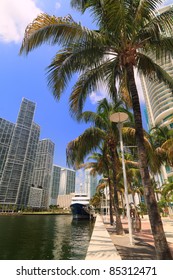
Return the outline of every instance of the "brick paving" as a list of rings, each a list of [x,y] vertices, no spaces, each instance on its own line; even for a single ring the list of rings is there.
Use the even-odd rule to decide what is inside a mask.
[[[144,216],[144,217],[141,221],[141,231],[139,232],[133,232],[133,235],[134,245],[130,245],[129,237],[128,232],[128,223],[127,219],[122,219],[122,222],[125,233],[122,237],[116,234],[115,227],[111,226],[107,223],[106,222],[105,226],[109,233],[112,240],[122,259],[127,260],[135,259],[138,260],[156,260],[155,248],[154,247],[154,242],[149,221],[148,216]],[[171,218],[162,218],[165,233],[168,243],[169,246],[173,256],[173,219]]]

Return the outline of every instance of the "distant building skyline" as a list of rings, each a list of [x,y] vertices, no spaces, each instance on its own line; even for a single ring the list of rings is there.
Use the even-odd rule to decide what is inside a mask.
[[[12,123],[4,119],[0,118],[0,204],[4,205],[8,208],[13,208],[21,209],[27,207],[28,205],[33,206],[37,204],[38,208],[39,195],[41,195],[41,203],[40,207],[44,208],[48,207],[51,174],[53,162],[54,150],[54,143],[49,139],[39,140],[40,134],[40,126],[33,122],[36,104],[26,98],[22,98],[22,100],[16,123]],[[33,197],[36,192],[38,197]],[[35,198],[35,202],[31,200]],[[35,189],[38,188],[38,191]]]
[[[50,204],[57,205],[57,200],[59,192],[65,195],[70,195],[75,192],[75,182],[76,172],[72,169],[59,166],[53,163],[55,144],[49,139],[45,139],[39,140],[40,134],[40,126],[33,122],[36,104],[26,98],[22,98],[22,100],[17,118],[16,123],[12,123],[0,117],[0,204],[4,205],[8,208],[13,208],[21,209],[27,207],[48,208]]]

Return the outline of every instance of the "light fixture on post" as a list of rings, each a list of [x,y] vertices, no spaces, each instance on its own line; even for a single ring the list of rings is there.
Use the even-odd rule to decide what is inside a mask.
[[[123,122],[125,122],[128,118],[128,117],[127,113],[121,112],[115,112],[117,113],[113,113],[110,117],[110,121],[113,122],[117,123],[118,129],[119,129],[120,141],[120,146],[122,157],[122,161],[123,177],[124,181],[125,197],[126,204],[127,210],[128,225],[129,229],[129,233],[130,245],[134,245],[133,241],[132,230],[132,226],[130,214],[129,200],[128,197],[128,190],[127,181],[126,170],[124,156],[124,151],[122,135],[122,128]]]

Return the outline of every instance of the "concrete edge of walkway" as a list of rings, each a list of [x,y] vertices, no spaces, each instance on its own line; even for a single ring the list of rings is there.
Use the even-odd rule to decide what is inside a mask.
[[[103,223],[102,219],[100,215],[97,215],[93,231],[89,245],[86,256],[85,260],[121,260],[121,257],[118,252],[112,241],[110,236]]]

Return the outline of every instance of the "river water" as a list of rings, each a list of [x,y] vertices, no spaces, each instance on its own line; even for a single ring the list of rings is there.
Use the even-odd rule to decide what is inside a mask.
[[[0,216],[0,260],[80,260],[85,259],[94,224],[92,221],[77,221],[73,220],[71,215],[23,215],[19,216]]]

